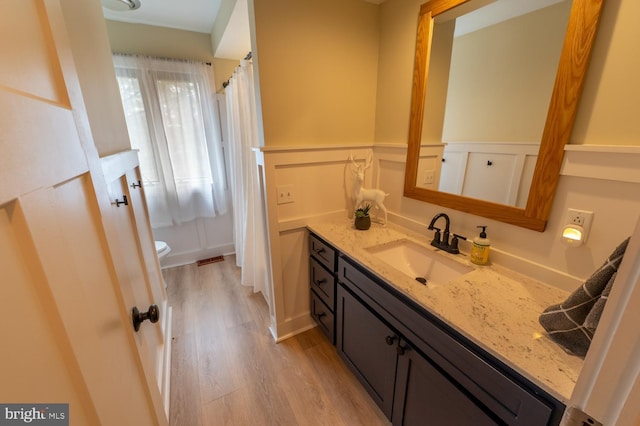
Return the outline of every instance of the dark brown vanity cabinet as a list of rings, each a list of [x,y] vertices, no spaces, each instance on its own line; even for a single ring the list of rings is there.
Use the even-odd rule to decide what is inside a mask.
[[[315,235],[311,234],[309,238],[309,249],[310,253],[309,262],[310,302],[310,307],[311,315],[332,344],[335,344],[335,322],[334,318],[335,306],[336,275],[337,261],[337,252],[332,246],[326,243]]]
[[[336,346],[339,354],[394,425],[519,425],[533,426],[558,424],[564,410],[562,404],[445,324],[347,257],[339,256],[336,297]]]
[[[311,315],[371,396],[394,425],[434,425],[438,426],[495,425],[537,426],[558,425],[565,408],[561,403],[424,308],[311,232],[309,239],[309,270]]]
[[[395,381],[395,374],[398,355],[396,351],[397,335],[390,327],[370,310],[354,295],[339,283],[337,291],[337,301],[338,325],[336,345],[341,357],[356,375],[371,396],[387,417],[391,419]]]
[[[399,347],[403,349],[398,357],[392,423],[396,425],[471,425],[476,426],[501,424],[482,409],[461,389],[453,382],[427,357],[418,352],[406,341],[400,341]]]
[[[425,357],[420,354],[392,328],[370,310],[352,293],[339,283],[337,293],[338,312],[337,347],[340,355],[356,375],[370,395],[394,425],[494,425],[498,424],[453,384]]]

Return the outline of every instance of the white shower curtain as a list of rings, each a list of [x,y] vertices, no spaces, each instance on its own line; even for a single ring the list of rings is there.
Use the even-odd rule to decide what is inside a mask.
[[[251,61],[243,60],[234,73],[225,90],[229,139],[230,179],[234,214],[234,239],[236,250],[236,264],[242,268],[241,284],[253,287],[254,292],[262,292],[270,305],[268,288],[269,276],[266,230],[266,221],[263,206],[259,176],[254,149],[258,147],[258,136],[253,68]]]

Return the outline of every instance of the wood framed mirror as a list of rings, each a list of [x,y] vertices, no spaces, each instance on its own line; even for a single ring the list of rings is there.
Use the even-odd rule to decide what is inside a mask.
[[[569,142],[601,12],[603,0],[573,0],[556,73],[538,153],[525,207],[517,207],[417,186],[418,173],[425,111],[425,100],[429,78],[428,73],[431,58],[433,34],[436,18],[463,9],[473,9],[477,3],[487,4],[487,0],[431,0],[420,7],[416,45],[404,190],[404,196],[477,215],[541,232],[545,229],[558,182],[564,151],[564,145]]]

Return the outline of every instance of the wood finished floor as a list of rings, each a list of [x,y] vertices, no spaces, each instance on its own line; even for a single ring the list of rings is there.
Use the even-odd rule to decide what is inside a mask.
[[[173,306],[173,347],[172,351],[170,424],[177,426],[243,425],[389,425],[388,421],[337,355],[336,350],[316,328],[276,344],[268,331],[268,308],[261,294],[256,294],[239,284],[240,272],[233,257],[227,257],[224,261],[198,267],[194,264],[164,270],[163,274],[168,286],[169,304]]]

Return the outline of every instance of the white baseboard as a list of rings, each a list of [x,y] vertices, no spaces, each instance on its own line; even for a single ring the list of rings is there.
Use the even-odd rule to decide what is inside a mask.
[[[172,251],[169,255],[162,259],[161,266],[163,269],[173,267],[181,266],[197,262],[199,260],[222,255],[227,255],[231,253],[235,253],[235,249],[232,243],[214,247],[201,250],[197,250],[185,252],[176,252]]]
[[[273,327],[270,327],[271,332],[277,342],[280,342],[317,326],[315,322],[312,318],[309,311],[292,318],[289,318],[275,326],[276,330],[273,330]]]

